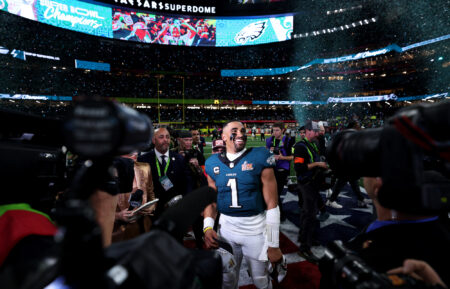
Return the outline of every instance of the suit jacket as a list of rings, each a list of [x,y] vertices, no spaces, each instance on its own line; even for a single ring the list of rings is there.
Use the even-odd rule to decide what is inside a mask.
[[[159,217],[166,207],[167,202],[174,197],[178,195],[185,195],[192,190],[192,182],[189,176],[189,172],[181,155],[172,151],[169,151],[169,155],[170,161],[166,175],[172,183],[173,187],[166,191],[161,184],[160,179],[156,165],[157,158],[154,149],[148,153],[138,157],[138,162],[146,162],[150,164],[153,182],[155,197],[159,199],[155,213],[155,219]],[[163,176],[164,167],[159,163],[161,175]]]

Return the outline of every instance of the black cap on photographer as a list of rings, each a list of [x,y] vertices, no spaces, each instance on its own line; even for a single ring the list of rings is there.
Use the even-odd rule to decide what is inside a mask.
[[[177,132],[177,137],[180,138],[188,138],[192,137],[192,135],[190,131],[184,130],[180,130],[178,131]]]
[[[319,131],[319,126],[317,122],[313,121],[307,121],[304,126],[305,129],[310,130]]]

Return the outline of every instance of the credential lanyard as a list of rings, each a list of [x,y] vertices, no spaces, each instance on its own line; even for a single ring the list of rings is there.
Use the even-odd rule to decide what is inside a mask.
[[[283,147],[284,145],[284,141],[283,143],[284,136],[280,141],[279,145],[277,146],[279,147]],[[274,136],[273,139],[273,147],[276,147],[275,142],[276,142],[276,138]]]
[[[155,157],[156,164],[158,175],[161,179],[161,173],[158,159],[159,158]],[[164,175],[166,175],[170,161],[170,157],[168,157],[168,159],[166,163],[166,165],[164,169]]]
[[[309,146],[310,146],[314,149],[317,154],[318,154],[318,150],[317,146],[313,143],[312,143],[306,138],[303,139],[303,140],[306,146],[308,152],[310,156],[311,163],[315,162],[314,161],[314,159],[313,155],[310,150]]]

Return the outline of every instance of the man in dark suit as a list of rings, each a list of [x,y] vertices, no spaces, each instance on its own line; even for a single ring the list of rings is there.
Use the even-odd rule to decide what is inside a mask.
[[[154,149],[147,153],[138,157],[138,162],[146,162],[150,164],[151,168],[154,187],[155,197],[159,199],[153,220],[156,220],[167,207],[173,205],[173,202],[181,196],[185,195],[191,191],[192,186],[188,171],[182,156],[175,152],[169,151],[170,139],[169,131],[165,128],[160,128],[155,131],[152,141],[155,147]]]
[[[204,147],[206,144],[205,140],[201,135],[199,130],[195,128],[191,128],[192,140],[192,148],[195,149],[196,149],[202,153],[202,156],[204,153]]]

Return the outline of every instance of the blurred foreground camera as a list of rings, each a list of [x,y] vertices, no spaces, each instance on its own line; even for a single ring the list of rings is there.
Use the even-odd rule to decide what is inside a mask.
[[[143,150],[150,145],[153,132],[153,128],[151,120],[145,115],[123,105],[113,102],[101,100],[85,100],[77,103],[68,118],[64,125],[64,132],[66,141],[69,149],[75,153],[87,158],[95,158],[109,156],[116,156],[126,154],[136,150]]]
[[[360,258],[347,249],[342,243],[341,241],[334,241],[327,245],[323,258],[319,261],[322,273],[326,267],[328,272],[332,272],[333,282],[334,287],[354,289],[373,289],[408,288],[412,289],[437,288],[435,289],[442,288],[441,286],[436,286],[428,285],[423,282],[406,275],[389,275],[378,273],[371,268]]]
[[[102,230],[96,220],[96,212],[90,205],[89,198],[99,192],[105,197],[104,191],[113,195],[118,193],[119,167],[114,164],[115,157],[145,148],[150,144],[153,131],[152,123],[148,117],[122,105],[102,99],[87,99],[76,103],[66,121],[51,119],[0,110],[0,133],[1,179],[5,190],[1,195],[1,204],[31,203],[35,199],[40,199],[51,190],[57,192],[64,192],[64,197],[53,212],[58,228],[55,238],[49,233],[48,250],[39,247],[40,227],[34,226],[33,238],[19,247],[13,246],[5,252],[11,256],[11,261],[0,265],[0,282],[4,288],[40,289],[45,288],[162,288],[221,288],[221,259],[215,252],[192,252],[178,242],[207,205],[216,200],[216,192],[208,187],[198,189],[169,209],[154,223],[151,231],[132,240],[116,243],[104,249],[102,245]],[[8,230],[7,236],[15,236],[24,227],[19,219],[1,228]],[[68,172],[67,147],[74,156],[73,171]],[[27,249],[36,254],[14,254],[14,249],[22,250]],[[110,191],[105,188],[106,183],[116,188]],[[100,200],[108,202],[114,198],[109,196]],[[51,189],[61,180],[64,185]],[[47,222],[54,226],[47,218],[42,217]]]
[[[450,101],[444,101],[436,104],[412,106],[400,111],[390,119],[385,127],[360,131],[347,130],[337,134],[327,150],[327,158],[331,167],[338,177],[382,177],[383,184],[378,195],[378,199],[383,206],[407,212],[419,213],[450,211],[450,180],[450,138],[448,132],[450,128]],[[437,177],[427,178],[428,172],[433,172]]]

